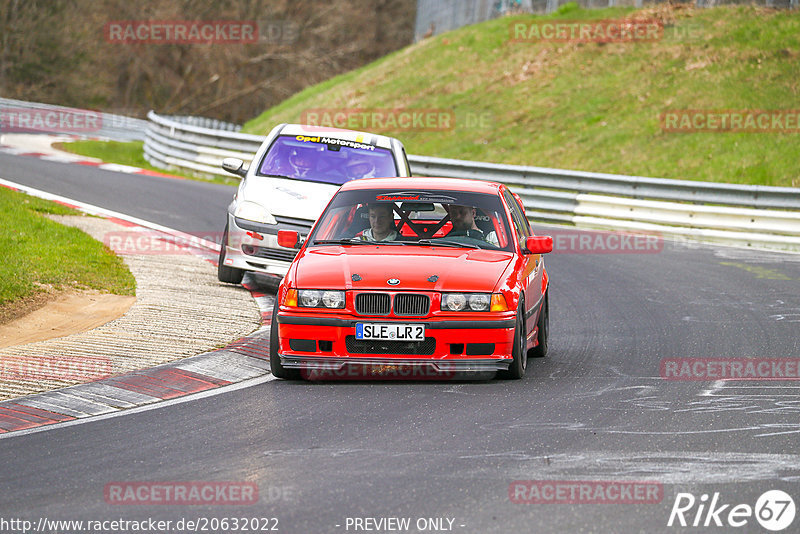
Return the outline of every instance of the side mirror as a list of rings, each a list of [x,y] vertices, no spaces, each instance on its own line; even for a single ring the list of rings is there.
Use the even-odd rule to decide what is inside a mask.
[[[295,231],[285,230],[278,230],[277,238],[279,246],[287,248],[295,248],[299,240],[299,233]]]
[[[549,236],[531,236],[525,239],[525,247],[530,254],[542,254],[551,252],[553,249],[553,239]]]
[[[239,175],[237,176],[245,177],[247,171],[243,169],[244,162],[237,158],[224,158],[221,165],[224,170],[232,174]]]

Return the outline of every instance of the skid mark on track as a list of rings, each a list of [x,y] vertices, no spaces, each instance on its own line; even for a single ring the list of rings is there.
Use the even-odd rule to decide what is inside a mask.
[[[771,480],[794,481],[800,480],[800,455],[718,452],[668,452],[664,453],[646,452],[639,453],[599,451],[579,454],[561,454],[533,457],[526,461],[515,460],[521,462],[519,474],[531,478],[545,478],[550,479],[561,477],[568,479],[593,478],[600,479],[605,478],[642,479],[655,480],[665,484],[708,483],[727,483],[760,480]]]
[[[611,383],[572,395],[570,399],[575,402],[588,401],[599,410],[637,415],[635,420],[616,418],[616,424],[598,425],[595,418],[583,421],[563,422],[524,419],[511,422],[490,423],[480,427],[488,432],[515,431],[536,434],[556,431],[589,432],[597,434],[643,436],[675,436],[730,435],[740,439],[750,439],[800,434],[800,381],[774,381],[758,382],[750,380],[720,380],[707,385],[699,384],[696,393],[678,392],[674,387],[685,388],[685,384],[666,385],[659,377],[629,378],[626,382],[638,381],[643,383]]]
[[[417,449],[406,451],[372,448],[337,448],[311,447],[292,449],[270,450],[262,452],[265,457],[283,461],[299,461],[306,465],[334,458],[356,460],[358,464],[347,468],[353,472],[376,463],[392,468],[396,459],[402,465],[405,461],[424,459],[434,464],[446,463],[457,468],[430,476],[477,477],[503,477],[511,479],[576,480],[649,480],[669,484],[708,483],[737,483],[762,480],[800,481],[800,455],[782,454],[700,451],[635,452],[602,450],[573,453],[540,454],[522,450],[496,451]]]
[[[785,280],[783,281],[793,280],[793,278],[783,273],[773,269],[769,269],[758,265],[749,265],[744,263],[734,262],[719,262],[720,265],[738,268],[746,271],[752,274],[757,278],[761,279],[778,280]]]

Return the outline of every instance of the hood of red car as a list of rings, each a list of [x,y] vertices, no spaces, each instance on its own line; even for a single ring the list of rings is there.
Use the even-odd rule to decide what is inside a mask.
[[[297,288],[334,289],[436,290],[441,291],[472,291],[491,292],[513,257],[512,253],[500,251],[435,247],[378,246],[374,245],[342,246],[327,246],[311,247],[305,250],[296,267],[295,282]],[[396,285],[388,284],[389,279],[400,280]]]

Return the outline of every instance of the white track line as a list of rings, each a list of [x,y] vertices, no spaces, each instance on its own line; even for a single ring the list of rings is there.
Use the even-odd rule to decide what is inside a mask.
[[[187,243],[191,243],[216,252],[220,251],[220,246],[216,243],[186,233],[135,217],[110,210],[50,193],[0,178],[0,185],[20,190],[32,196],[48,200],[60,202],[74,206],[81,211],[93,215],[124,220],[133,224],[168,234],[180,239]]]
[[[0,434],[0,440],[77,425],[158,409],[178,404],[197,400],[262,384],[277,379],[274,375],[269,374],[240,382],[176,398],[128,409],[124,409],[105,414],[85,417],[69,421],[45,425],[29,429],[21,430]]]

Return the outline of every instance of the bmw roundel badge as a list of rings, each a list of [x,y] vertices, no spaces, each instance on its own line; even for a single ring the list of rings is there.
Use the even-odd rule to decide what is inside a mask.
[[[386,281],[390,285],[398,285],[400,282],[400,280],[396,278],[392,278]]]

